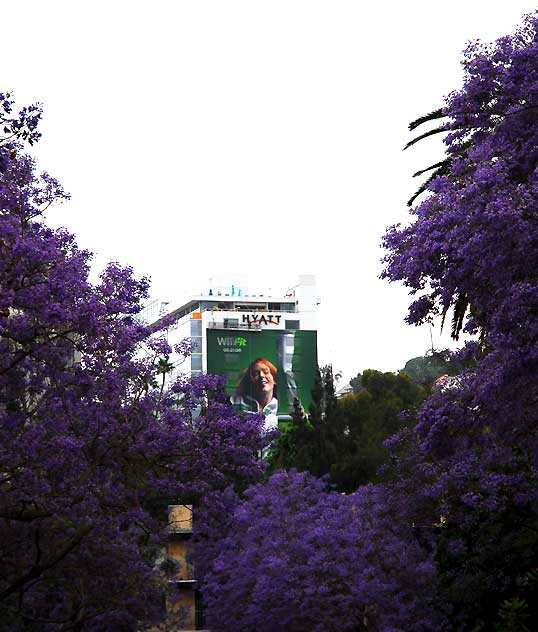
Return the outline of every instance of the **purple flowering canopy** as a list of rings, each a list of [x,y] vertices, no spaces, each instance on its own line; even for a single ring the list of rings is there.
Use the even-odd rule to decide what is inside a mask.
[[[212,376],[180,380],[170,388],[162,389],[171,351],[165,339],[137,318],[148,290],[148,279],[135,280],[131,269],[111,262],[95,286],[87,280],[91,254],[78,248],[73,236],[63,229],[53,231],[44,224],[43,211],[53,203],[69,198],[49,174],[36,175],[34,161],[23,153],[21,141],[35,142],[41,110],[35,105],[13,115],[10,95],[0,95],[0,117],[4,136],[0,142],[0,560],[0,631],[64,631],[139,630],[140,622],[161,617],[164,582],[154,567],[166,534],[166,505],[181,502],[196,502],[207,493],[235,484],[239,489],[258,480],[263,468],[255,457],[262,421],[255,415],[246,420],[235,415],[222,394],[222,379]]]
[[[402,437],[401,443],[412,446],[402,465],[409,477],[422,477],[426,494],[436,502],[444,521],[436,538],[437,556],[443,582],[443,597],[462,626],[490,625],[496,611],[519,598],[524,607],[521,614],[538,622],[535,595],[531,599],[530,578],[538,566],[537,512],[538,423],[538,168],[538,16],[528,16],[518,30],[490,45],[471,43],[464,54],[466,77],[462,89],[450,95],[443,113],[449,121],[444,124],[447,161],[445,172],[429,183],[428,196],[412,210],[415,220],[407,227],[391,227],[383,240],[388,251],[384,276],[393,281],[403,281],[418,297],[411,306],[407,321],[418,324],[454,309],[454,335],[461,328],[480,336],[478,343],[468,344],[462,353],[481,358],[474,370],[466,373],[448,390],[431,398],[423,407],[413,437]]]
[[[230,491],[213,497],[206,510],[197,513],[197,538],[203,542],[198,551],[197,570],[204,578],[204,596],[208,609],[208,627],[212,630],[245,632],[255,630],[267,632],[338,631],[372,629],[425,631],[438,628],[443,619],[432,606],[434,596],[435,570],[430,553],[410,538],[411,525],[394,519],[398,498],[388,497],[389,490],[381,486],[364,486],[351,496],[327,491],[323,482],[306,473],[278,471],[265,483],[249,488],[243,500],[235,499]]]
[[[277,474],[239,500],[222,494],[219,501],[231,518],[218,526],[209,508],[200,516],[199,555],[211,623],[215,630],[506,630],[538,629],[538,49],[538,16],[531,14],[515,33],[489,45],[473,42],[464,53],[465,79],[462,88],[449,96],[442,112],[446,157],[422,198],[411,210],[411,224],[389,228],[383,242],[386,249],[384,279],[403,282],[416,297],[409,310],[408,323],[419,324],[453,313],[453,336],[462,329],[478,337],[460,352],[472,366],[421,405],[416,426],[391,439],[393,479],[387,484],[363,487],[347,497],[326,492],[321,484],[297,473]]]
[[[395,225],[387,233],[383,242],[388,251],[383,276],[393,281],[399,280],[420,296],[411,306],[408,321],[414,324],[422,323],[463,301],[471,307],[466,329],[475,333],[480,327],[496,339],[506,335],[501,323],[513,329],[500,314],[509,305],[528,303],[538,257],[536,225],[538,138],[538,95],[536,17],[529,17],[514,35],[502,38],[493,44],[471,43],[465,51],[463,64],[466,76],[463,88],[449,96],[442,114],[449,120],[440,129],[446,131],[446,172],[429,184],[429,195],[411,211],[416,219],[406,229]]]

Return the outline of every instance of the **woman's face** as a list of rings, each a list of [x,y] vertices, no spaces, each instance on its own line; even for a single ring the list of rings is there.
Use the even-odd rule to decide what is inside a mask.
[[[262,362],[257,362],[251,369],[250,373],[252,382],[256,391],[265,393],[273,391],[275,383],[273,376],[268,366]]]

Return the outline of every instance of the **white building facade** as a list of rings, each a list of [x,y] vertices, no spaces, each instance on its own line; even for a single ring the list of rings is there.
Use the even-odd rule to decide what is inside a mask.
[[[221,373],[227,377],[227,389],[231,396],[235,384],[247,370],[250,362],[262,355],[277,370],[280,395],[279,418],[287,417],[294,398],[298,396],[302,406],[306,408],[314,375],[317,368],[316,313],[319,302],[314,275],[300,275],[297,282],[286,290],[275,294],[270,290],[250,290],[245,276],[235,275],[211,278],[206,292],[176,304],[156,300],[147,305],[141,316],[148,322],[156,323],[167,317],[175,320],[167,330],[168,341],[172,346],[189,337],[192,342],[192,355],[181,363],[177,354],[169,359],[175,366],[172,378],[179,372],[195,375],[203,373]]]

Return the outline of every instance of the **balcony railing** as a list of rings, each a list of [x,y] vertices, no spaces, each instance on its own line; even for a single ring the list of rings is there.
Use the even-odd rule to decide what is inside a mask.
[[[211,321],[207,323],[208,328],[223,329],[248,330],[261,331],[261,323],[240,323],[218,322],[211,322]]]
[[[193,585],[198,581],[193,577],[189,578],[172,578],[168,579],[168,583],[171,584],[180,586],[182,585],[187,586],[191,586]]]
[[[192,526],[187,526],[183,524],[179,523],[172,523],[168,525],[168,533],[173,534],[191,534],[193,530],[192,531]]]

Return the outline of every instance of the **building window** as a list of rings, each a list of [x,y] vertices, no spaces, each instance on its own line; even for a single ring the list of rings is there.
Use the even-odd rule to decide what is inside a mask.
[[[236,302],[235,307],[237,311],[248,311],[250,312],[262,310],[267,310],[267,303],[240,303]]]
[[[191,337],[198,337],[202,336],[202,321],[200,320],[193,320],[195,319],[191,320]]]
[[[235,318],[224,318],[224,322],[223,323],[225,328],[231,328],[238,327],[239,325],[239,319]]]
[[[292,330],[296,330],[300,329],[300,321],[298,320],[285,320],[285,329]]]
[[[191,370],[194,371],[201,371],[202,369],[202,354],[197,353],[193,353],[191,356]]]

